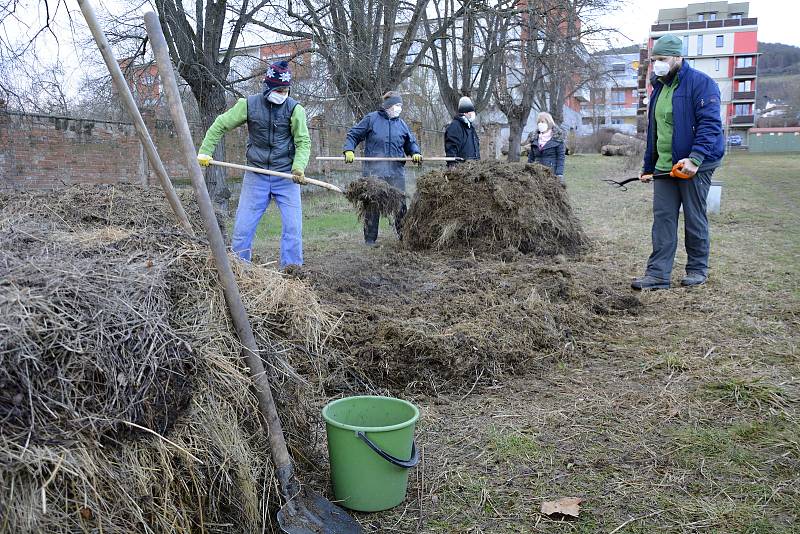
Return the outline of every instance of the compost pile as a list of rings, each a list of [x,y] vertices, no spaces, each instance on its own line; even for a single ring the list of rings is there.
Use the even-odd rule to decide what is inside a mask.
[[[505,261],[500,257],[454,257],[452,253],[414,252],[397,245],[385,245],[371,252],[339,250],[335,255],[326,254],[316,263],[310,254],[306,264],[307,278],[323,302],[342,316],[336,334],[331,340],[339,352],[335,369],[331,366],[331,388],[343,380],[342,389],[368,390],[373,385],[396,391],[432,394],[453,392],[466,393],[472,389],[503,382],[508,375],[547,371],[559,359],[584,352],[597,332],[602,332],[624,315],[639,312],[642,303],[623,289],[627,284],[613,282],[620,275],[590,262],[567,261],[566,257],[546,258],[522,256],[514,261]]]
[[[579,253],[587,246],[587,239],[569,203],[566,194],[550,170],[538,164],[514,164],[486,161],[464,163],[457,166],[428,173],[418,179],[416,193],[404,222],[403,237],[405,244],[412,249],[462,250],[471,249],[480,252],[518,251],[523,254],[548,255]]]
[[[371,177],[357,179],[349,183],[345,191],[345,197],[357,208],[358,216],[362,221],[367,212],[376,211],[384,216],[393,218],[405,204],[405,196],[403,192],[392,186],[386,181]]]
[[[182,531],[257,532],[272,521],[268,503],[277,501],[268,443],[249,387],[250,381],[239,357],[240,345],[228,317],[207,244],[179,231],[160,190],[129,186],[80,186],[57,192],[0,193],[0,512],[3,528],[15,532],[169,532]],[[308,286],[273,271],[236,261],[232,262],[260,346],[278,394],[276,398],[294,457],[314,460],[310,403],[326,373],[320,345],[333,324]],[[198,209],[189,196],[183,195],[184,206],[199,230]]]

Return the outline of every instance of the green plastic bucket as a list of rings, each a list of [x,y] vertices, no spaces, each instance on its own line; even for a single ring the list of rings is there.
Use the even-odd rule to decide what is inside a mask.
[[[398,505],[405,499],[409,469],[415,466],[419,460],[414,441],[415,424],[419,416],[419,411],[413,404],[400,399],[378,396],[356,396],[333,401],[326,405],[322,412],[326,425],[331,473],[336,500],[349,509],[368,512],[385,510]]]

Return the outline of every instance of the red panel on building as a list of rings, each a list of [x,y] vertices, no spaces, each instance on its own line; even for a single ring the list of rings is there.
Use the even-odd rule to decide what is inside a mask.
[[[756,30],[751,32],[738,32],[734,33],[734,54],[740,54],[755,53],[758,51],[757,38],[757,34]]]

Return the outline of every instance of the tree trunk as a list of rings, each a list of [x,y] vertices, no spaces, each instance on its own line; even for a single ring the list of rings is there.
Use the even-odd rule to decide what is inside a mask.
[[[520,162],[520,151],[521,139],[523,128],[523,121],[518,117],[509,117],[509,145],[507,162]]]
[[[205,179],[209,194],[218,209],[227,215],[229,208],[229,200],[231,196],[231,192],[227,185],[227,168],[211,165],[205,171]],[[218,115],[225,111],[225,97],[223,89],[211,90],[220,94],[198,99],[202,131],[206,132]],[[224,136],[217,145],[213,154],[213,160],[227,161]]]

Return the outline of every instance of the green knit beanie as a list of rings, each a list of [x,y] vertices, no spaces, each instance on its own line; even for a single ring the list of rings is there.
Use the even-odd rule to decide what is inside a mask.
[[[654,45],[651,53],[652,55],[667,56],[681,56],[682,54],[683,44],[682,39],[675,35],[664,35],[657,40]]]

